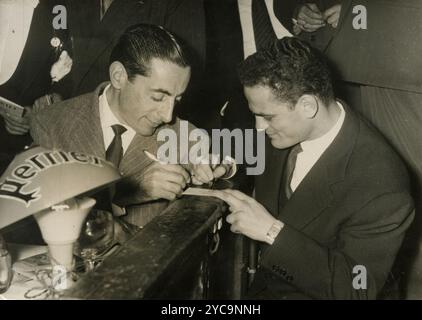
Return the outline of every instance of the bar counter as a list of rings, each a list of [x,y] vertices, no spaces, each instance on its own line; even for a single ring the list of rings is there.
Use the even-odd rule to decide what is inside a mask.
[[[209,197],[185,196],[171,204],[163,213],[148,224],[107,258],[97,268],[81,277],[72,288],[65,292],[64,299],[235,299],[240,297],[244,281],[244,258],[245,242],[242,236],[232,234],[223,219],[227,209],[226,204],[218,199]]]

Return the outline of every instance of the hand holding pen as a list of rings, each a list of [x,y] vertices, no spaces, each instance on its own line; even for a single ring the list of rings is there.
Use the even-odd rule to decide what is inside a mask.
[[[140,187],[145,196],[145,200],[155,200],[160,199],[173,200],[178,197],[180,197],[187,185],[191,180],[189,173],[182,166],[175,164],[166,164],[148,151],[144,150],[144,154],[150,159],[153,160],[151,164],[147,166],[141,178]]]
[[[191,163],[183,166],[190,174],[190,180],[187,184],[191,183],[195,185],[202,185],[207,184],[208,187],[212,188],[215,180],[222,177],[229,171],[230,171],[231,165],[224,161],[221,163],[218,155],[210,154],[201,159],[196,159],[195,163]],[[146,150],[144,150],[145,155],[156,163],[164,164],[164,162],[159,160],[156,156]]]

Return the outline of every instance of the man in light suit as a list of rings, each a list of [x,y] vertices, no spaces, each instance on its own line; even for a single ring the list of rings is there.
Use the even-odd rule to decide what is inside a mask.
[[[281,39],[270,49],[261,51],[248,58],[240,67],[240,76],[251,111],[256,115],[257,129],[264,129],[268,138],[265,173],[256,178],[255,199],[236,191],[221,191],[218,195],[228,202],[232,212],[227,218],[233,232],[243,234],[262,243],[258,271],[249,293],[251,298],[284,299],[375,299],[383,287],[403,240],[405,232],[413,220],[413,203],[410,195],[407,172],[400,159],[378,133],[371,128],[344,103],[335,99],[329,69],[317,51],[304,42],[294,38]]]
[[[202,0],[110,0],[80,1],[68,0],[67,9],[69,16],[69,28],[73,38],[73,54],[74,66],[71,74],[73,81],[72,97],[78,95],[93,91],[98,84],[108,79],[107,67],[111,52],[124,30],[133,25],[141,23],[158,25],[162,26],[184,41],[189,48],[195,52],[196,58],[192,63],[200,61],[204,64],[205,56],[205,26]]]
[[[188,86],[191,70],[186,53],[171,33],[158,26],[141,24],[128,28],[118,41],[111,54],[109,72],[110,82],[99,85],[95,91],[48,107],[35,115],[31,120],[31,134],[35,143],[45,147],[85,153],[108,159],[116,165],[125,177],[123,181],[117,185],[112,207],[115,214],[125,214],[128,222],[142,227],[165,209],[169,202],[180,195],[185,187],[191,180],[190,174],[194,173],[193,183],[207,182],[224,174],[226,170],[220,165],[212,171],[210,165],[194,165],[162,164],[147,157],[144,150],[156,155],[159,145],[157,135],[162,128],[172,129],[180,135],[180,121],[176,118],[173,123],[173,111]],[[118,144],[117,155],[114,150]],[[181,154],[179,159],[186,155]]]
[[[192,53],[191,64],[192,80],[181,104],[176,113],[188,120],[196,120],[200,118],[201,106],[198,102],[199,96],[200,82],[205,61],[205,24],[203,0],[98,0],[90,1],[68,0],[69,30],[73,38],[73,69],[71,73],[72,84],[67,98],[94,91],[98,84],[108,80],[107,68],[111,51],[120,36],[129,26],[141,23],[162,26],[177,36],[178,40],[182,40]]]

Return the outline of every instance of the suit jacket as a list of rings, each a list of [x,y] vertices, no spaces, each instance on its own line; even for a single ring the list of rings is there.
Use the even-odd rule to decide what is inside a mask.
[[[316,2],[320,9],[324,10],[337,3],[342,3],[341,15],[338,27],[334,29],[328,25],[313,33],[302,33],[300,37],[307,40],[313,45],[325,53],[337,71],[337,76],[342,80],[368,85],[417,92],[422,92],[422,60],[419,53],[422,49],[422,40],[421,42],[422,26],[419,22],[422,17],[422,3],[418,0],[382,0],[376,1],[362,0],[320,0],[316,1],[300,0],[304,2]],[[358,5],[366,7],[367,30],[356,30],[353,26],[353,21],[358,14],[352,11]],[[296,2],[296,0],[291,0],[288,2]]]
[[[92,91],[102,82],[108,80],[108,71],[110,54],[120,35],[130,26],[141,23],[160,25],[175,33],[179,37],[191,48],[195,55],[194,65],[199,66],[205,59],[205,23],[202,0],[114,0],[101,21],[100,20],[100,1],[90,1],[68,0],[69,25],[73,40],[73,55],[74,61],[72,73],[73,85],[71,92],[71,97]]]
[[[54,5],[64,4],[64,1],[56,0],[48,0],[40,2],[34,11],[27,40],[16,70],[12,76],[7,82],[0,86],[0,95],[14,102],[24,106],[32,106],[35,100],[49,92],[51,84],[50,70],[55,58],[54,51],[50,43],[51,38],[56,35],[52,25],[52,21],[55,15],[52,12]],[[5,128],[4,119],[0,116],[0,138],[1,152],[7,155],[7,164],[18,152],[22,151],[24,146],[30,144],[31,140],[29,134],[21,136],[9,134]],[[0,163],[0,172],[3,169]]]
[[[99,113],[99,96],[108,83],[102,83],[94,92],[63,101],[48,107],[35,115],[31,121],[31,134],[35,143],[47,148],[79,152],[105,158],[105,149]],[[141,205],[142,194],[139,186],[139,182],[143,175],[144,170],[152,161],[144,155],[144,149],[156,154],[158,147],[157,137],[158,131],[154,135],[147,137],[136,134],[121,160],[119,168],[125,179],[117,185],[115,203],[121,206],[126,206],[128,213],[126,220],[131,223],[142,226],[161,213],[168,204],[168,201],[155,201]],[[179,119],[176,119],[174,124],[162,126],[160,128],[173,128],[178,132]]]
[[[346,106],[346,117],[339,134],[306,176],[288,201],[280,195],[283,168],[288,152],[268,146],[266,150],[266,169],[263,175],[256,177],[256,198],[272,214],[286,224],[272,245],[263,245],[260,266],[250,292],[251,297],[279,299],[300,298],[335,299],[374,299],[382,288],[389,273],[406,231],[413,218],[413,202],[409,192],[408,177],[404,166],[398,157],[380,136]],[[353,288],[353,270],[356,265],[363,265],[367,271],[367,290],[358,290]]]
[[[244,53],[242,33],[239,10],[237,0],[227,0],[223,1],[215,0],[206,0],[207,28],[208,47],[207,54],[207,72],[209,96],[208,102],[217,115],[225,101],[229,101],[229,103],[222,121],[223,126],[231,129],[236,128],[254,128],[254,118],[252,114],[248,109],[248,105],[243,93],[243,87],[240,83],[237,71],[238,64],[244,60]],[[288,1],[278,0],[274,0],[274,12],[276,16],[285,27],[291,29],[291,18],[295,4]]]

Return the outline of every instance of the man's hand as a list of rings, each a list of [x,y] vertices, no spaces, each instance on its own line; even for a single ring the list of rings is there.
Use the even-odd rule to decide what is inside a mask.
[[[148,199],[153,200],[161,199],[172,200],[180,196],[190,179],[189,173],[180,165],[168,164],[162,164],[158,162],[154,162],[148,166],[144,173],[141,183],[141,187]]]
[[[62,101],[63,99],[60,94],[55,93],[51,93],[43,96],[37,99],[34,104],[32,110],[35,114],[36,113],[42,110],[49,105]]]
[[[296,35],[300,34],[302,31],[309,32],[313,32],[324,26],[328,23],[330,25],[334,28],[337,28],[340,16],[341,8],[341,4],[338,4],[331,7],[323,12],[322,13],[314,3],[308,3],[301,6],[298,11],[297,17],[294,21],[293,32]]]
[[[339,5],[335,5],[328,9],[323,13],[324,20],[334,28],[337,28],[340,16],[341,10],[341,4],[337,4]]]
[[[215,196],[229,204],[231,213],[226,217],[226,221],[231,224],[231,231],[235,233],[240,233],[252,239],[269,243],[267,237],[266,238],[267,233],[271,227],[277,220],[259,203],[254,199],[236,190],[214,190]]]
[[[325,26],[325,20],[323,14],[319,9],[316,4],[312,3],[306,3],[299,8],[296,20],[295,21],[294,32],[297,36],[301,31],[309,32],[313,32],[324,26]]]
[[[188,169],[191,174],[192,178],[192,183],[197,185],[201,185],[205,183],[208,183],[214,180],[222,177],[226,175],[231,169],[235,164],[234,160],[230,158],[230,160],[226,159],[221,163],[219,163],[219,156],[210,154],[208,159],[204,163],[196,164],[192,164],[188,166]]]
[[[9,115],[4,117],[5,121],[5,125],[6,129],[10,134],[15,135],[22,135],[26,134],[29,130],[30,126],[29,125],[29,120],[31,116],[32,111],[30,107],[25,107],[25,112],[23,117],[16,117],[13,115]]]
[[[205,183],[208,183],[223,176],[226,172],[226,167],[222,165],[212,166],[214,165],[204,164],[199,164],[197,165],[192,165],[191,169],[190,170],[192,178],[192,183],[197,185],[201,185]]]

